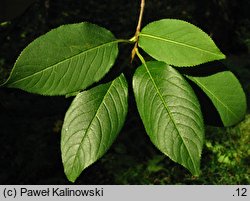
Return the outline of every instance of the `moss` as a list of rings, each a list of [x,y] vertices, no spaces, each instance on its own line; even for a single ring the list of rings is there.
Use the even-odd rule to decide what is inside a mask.
[[[202,157],[201,168],[201,175],[198,177],[193,177],[189,172],[179,165],[173,162],[169,159],[158,152],[152,145],[151,150],[152,155],[145,160],[141,159],[139,154],[137,155],[130,155],[124,150],[129,149],[132,147],[126,148],[118,144],[114,146],[114,149],[124,151],[120,152],[112,153],[112,160],[110,161],[111,155],[104,157],[107,159],[102,161],[105,166],[105,168],[113,179],[114,184],[219,184],[225,185],[230,184],[250,184],[249,171],[249,161],[250,123],[250,115],[247,115],[245,120],[236,126],[228,128],[206,127],[206,141]],[[126,155],[125,157],[121,157],[121,153]],[[151,146],[146,144],[142,146]]]
[[[85,170],[77,181],[78,184],[249,184],[249,155],[250,119],[249,114],[243,122],[233,128],[223,128],[207,127],[206,140],[202,157],[200,177],[194,177],[185,169],[161,154],[150,142],[140,121],[135,106],[130,105],[130,113],[123,131],[107,154],[95,164]],[[0,143],[2,152],[0,167],[0,182],[6,184],[68,184],[62,168],[60,153],[60,129],[65,112],[71,102],[62,98],[50,97],[40,97],[16,90],[6,89],[1,89],[0,111],[1,127]],[[120,1],[106,0],[101,3],[97,1],[84,1],[76,0],[73,5],[70,0],[50,1],[50,6],[46,7],[43,1],[37,1],[21,16],[10,22],[0,24],[1,55],[0,60],[0,83],[9,76],[9,72],[22,49],[34,39],[49,30],[62,24],[89,21],[110,29],[119,38],[126,38],[132,36],[136,25],[139,3],[133,0],[129,1],[125,0]],[[225,7],[237,9],[243,5],[245,12],[233,12],[236,16],[230,15],[232,19],[226,22],[220,17],[223,12],[217,12],[212,5],[214,1],[162,1],[152,0],[147,2],[143,24],[162,18],[177,18],[190,21],[208,31],[216,40],[216,44],[230,52],[234,49],[239,50],[239,38],[245,41],[249,49],[249,30],[250,22],[247,18],[249,7],[245,5],[247,1],[237,1],[237,6],[230,4]],[[240,78],[248,97],[250,96],[249,71],[250,62],[248,53],[241,54],[236,56],[230,56],[225,62],[234,73]],[[129,65],[127,58],[130,53],[130,48],[127,54],[121,54],[121,62],[115,66]],[[238,37],[229,33],[234,30]],[[229,29],[220,28],[226,24]],[[197,10],[197,3],[201,6]]]

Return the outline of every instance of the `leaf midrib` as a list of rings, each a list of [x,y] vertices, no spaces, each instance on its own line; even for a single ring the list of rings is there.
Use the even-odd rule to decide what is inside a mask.
[[[214,55],[215,55],[220,58],[224,58],[226,57],[222,54],[215,53],[201,48],[199,48],[195,46],[190,45],[185,43],[183,43],[176,41],[160,37],[156,36],[143,33],[140,33],[140,36],[148,37],[154,39],[162,41],[169,43],[172,43],[177,45],[186,47],[197,50],[208,53]]]
[[[93,122],[97,116],[102,105],[103,103],[104,105],[104,101],[111,88],[112,86],[113,88],[113,83],[117,80],[113,80],[115,81],[112,81],[105,94],[103,97],[102,101],[100,103],[96,112],[94,116],[91,120],[86,130],[86,132],[84,136],[79,144],[79,148],[78,146],[74,159],[74,160],[72,164],[72,166],[70,174],[72,174],[73,168],[75,166],[76,160],[77,157],[76,157],[78,154],[81,146],[84,140],[88,134],[88,133]],[[120,81],[120,78],[119,79]]]
[[[195,78],[193,77],[189,79],[192,79],[190,80],[194,79],[197,84],[201,86],[200,87],[207,91],[211,96],[212,94],[212,98],[213,97],[227,110],[232,113],[234,117],[235,116],[238,120],[239,118],[240,117],[236,115],[238,114],[236,114],[226,105],[215,95],[204,85]],[[188,75],[187,77],[189,77]]]
[[[46,68],[36,72],[37,73],[34,73],[18,80],[14,82],[11,82],[11,84],[15,84],[22,81],[34,76],[41,73],[51,69],[52,68],[56,66],[62,64],[60,63],[67,62],[69,60],[82,54],[86,54],[87,53],[95,50],[100,48],[104,46],[107,46],[114,43],[119,43],[119,40],[115,40],[107,43],[104,43],[100,45],[94,47],[83,51],[77,54],[73,55],[58,62],[47,67]],[[12,71],[13,72],[16,66],[17,65],[15,65]],[[7,81],[4,83],[8,83],[8,79]],[[10,77],[11,79],[11,76]]]
[[[185,141],[180,133],[178,128],[175,122],[173,117],[172,117],[171,113],[168,108],[168,107],[165,102],[165,101],[160,92],[150,72],[148,68],[146,63],[143,63],[143,65],[145,68],[154,86],[156,90],[158,95],[163,103],[165,108],[166,108],[167,111],[169,116],[170,116],[171,121],[173,122],[174,126],[182,140],[185,147],[188,153],[190,158],[191,158],[193,165],[195,169],[195,172],[197,172],[197,169],[195,163],[191,154],[190,153],[190,152],[185,143]]]

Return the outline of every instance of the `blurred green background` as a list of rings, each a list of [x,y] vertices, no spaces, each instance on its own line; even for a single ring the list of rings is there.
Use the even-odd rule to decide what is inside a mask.
[[[146,134],[136,109],[131,92],[127,120],[121,133],[109,151],[97,162],[85,170],[77,180],[75,184],[250,184],[250,115],[248,110],[245,120],[233,127],[225,128],[206,126],[206,140],[202,156],[200,177],[193,177],[189,172],[160,153],[152,144]],[[31,94],[15,89],[0,88],[0,184],[69,184],[64,174],[60,154],[60,131],[65,113],[73,98],[55,97],[47,97]],[[140,0],[52,0],[1,0],[0,5],[0,84],[6,79],[16,59],[24,47],[36,38],[50,30],[63,24],[86,21],[98,24],[112,31],[119,38],[127,39],[133,36],[137,22]],[[198,26],[210,35],[222,51],[227,55],[227,59],[223,62],[239,79],[246,93],[249,106],[250,88],[250,15],[250,0],[185,0],[146,0],[146,6],[143,21],[143,26],[152,21],[164,18],[176,18],[188,21]],[[106,76],[104,81],[110,80],[122,70],[130,80],[135,68],[140,63],[136,59],[132,66],[129,61],[132,47],[127,45],[121,45],[119,57],[111,73]]]

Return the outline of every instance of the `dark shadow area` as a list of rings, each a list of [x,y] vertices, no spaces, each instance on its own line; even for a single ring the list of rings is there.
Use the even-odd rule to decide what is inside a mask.
[[[218,61],[215,61],[207,63],[197,66],[193,67],[191,67],[177,68],[178,71],[182,74],[193,76],[201,77],[206,76],[207,76],[224,71],[228,71],[229,70],[222,62]]]
[[[215,126],[223,127],[223,123],[222,123],[221,119],[217,110],[213,104],[211,100],[201,89],[201,88],[194,83],[188,79],[187,80],[194,90],[195,93],[200,103],[201,109],[203,116],[205,124]]]
[[[199,86],[198,86],[193,82],[187,78],[186,79],[192,87],[194,90],[199,100],[201,107],[205,124],[211,125],[214,126],[218,126],[223,127],[223,124],[217,110],[208,96],[203,92]],[[222,63],[218,61],[213,61],[215,62],[211,62],[194,67],[190,68],[191,67],[181,68],[177,68],[177,69],[181,74],[188,75],[196,77],[203,77],[207,76],[224,71],[228,71],[228,68]]]
[[[137,57],[130,65],[130,52],[133,46],[129,44],[119,44],[120,51],[117,61],[112,69],[99,83],[108,82],[123,72],[126,76],[129,84],[130,97],[129,102],[129,110],[126,122],[121,132],[109,151],[102,158],[85,170],[77,180],[75,184],[235,184],[236,179],[238,184],[244,184],[248,181],[246,177],[246,167],[239,162],[234,166],[227,166],[218,162],[216,153],[204,145],[204,149],[202,161],[202,174],[200,178],[194,178],[186,169],[163,156],[152,144],[144,129],[135,104],[131,83],[133,74],[137,66],[141,65]],[[73,98],[39,96],[15,89],[0,88],[0,184],[70,184],[64,174],[60,151],[60,134],[64,116]],[[132,37],[136,29],[140,1],[130,0],[18,0],[3,0],[0,5],[0,83],[6,80],[19,54],[33,40],[52,29],[64,24],[75,23],[87,21],[109,29],[118,39],[128,39]],[[243,85],[244,89],[249,97],[250,91],[250,63],[249,59],[250,35],[250,0],[244,0],[189,0],[185,1],[179,0],[160,1],[156,0],[147,0],[143,22],[143,26],[155,20],[166,18],[176,18],[188,21],[196,25],[209,34],[223,52],[228,55],[228,59],[224,61],[230,70],[236,73]],[[190,82],[200,101],[206,123],[214,125],[221,125],[218,113],[204,93],[197,86]],[[183,73],[200,76],[205,76],[215,72],[223,71],[227,68],[216,61],[193,68],[177,69]],[[207,131],[209,134],[207,138],[216,144],[215,138],[228,139],[228,130],[217,130],[213,128]],[[231,134],[235,137],[231,142],[241,139],[241,135],[236,134],[234,129]],[[249,132],[247,126],[238,132]],[[241,144],[246,144],[248,139],[242,138]],[[233,143],[229,143],[224,146],[230,148]],[[247,152],[242,148],[242,153]],[[224,178],[229,178],[228,183]]]
[[[26,11],[29,7],[30,6],[36,1],[34,0],[1,0],[0,5],[0,22],[2,22],[12,20],[19,17]]]

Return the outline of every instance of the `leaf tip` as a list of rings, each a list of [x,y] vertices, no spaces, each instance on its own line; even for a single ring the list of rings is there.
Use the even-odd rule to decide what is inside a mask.
[[[190,171],[194,177],[199,177],[201,173],[200,169],[196,169],[192,171],[190,169]]]
[[[221,52],[220,51],[219,57],[220,55],[220,59],[226,59],[226,55]]]
[[[75,183],[75,182],[77,178],[73,177],[75,178],[71,177],[67,177],[67,178],[71,183]]]
[[[70,180],[71,183],[75,183],[76,180],[79,176],[79,174],[76,174],[72,172],[71,173],[69,172],[65,172],[65,174],[69,182]]]

